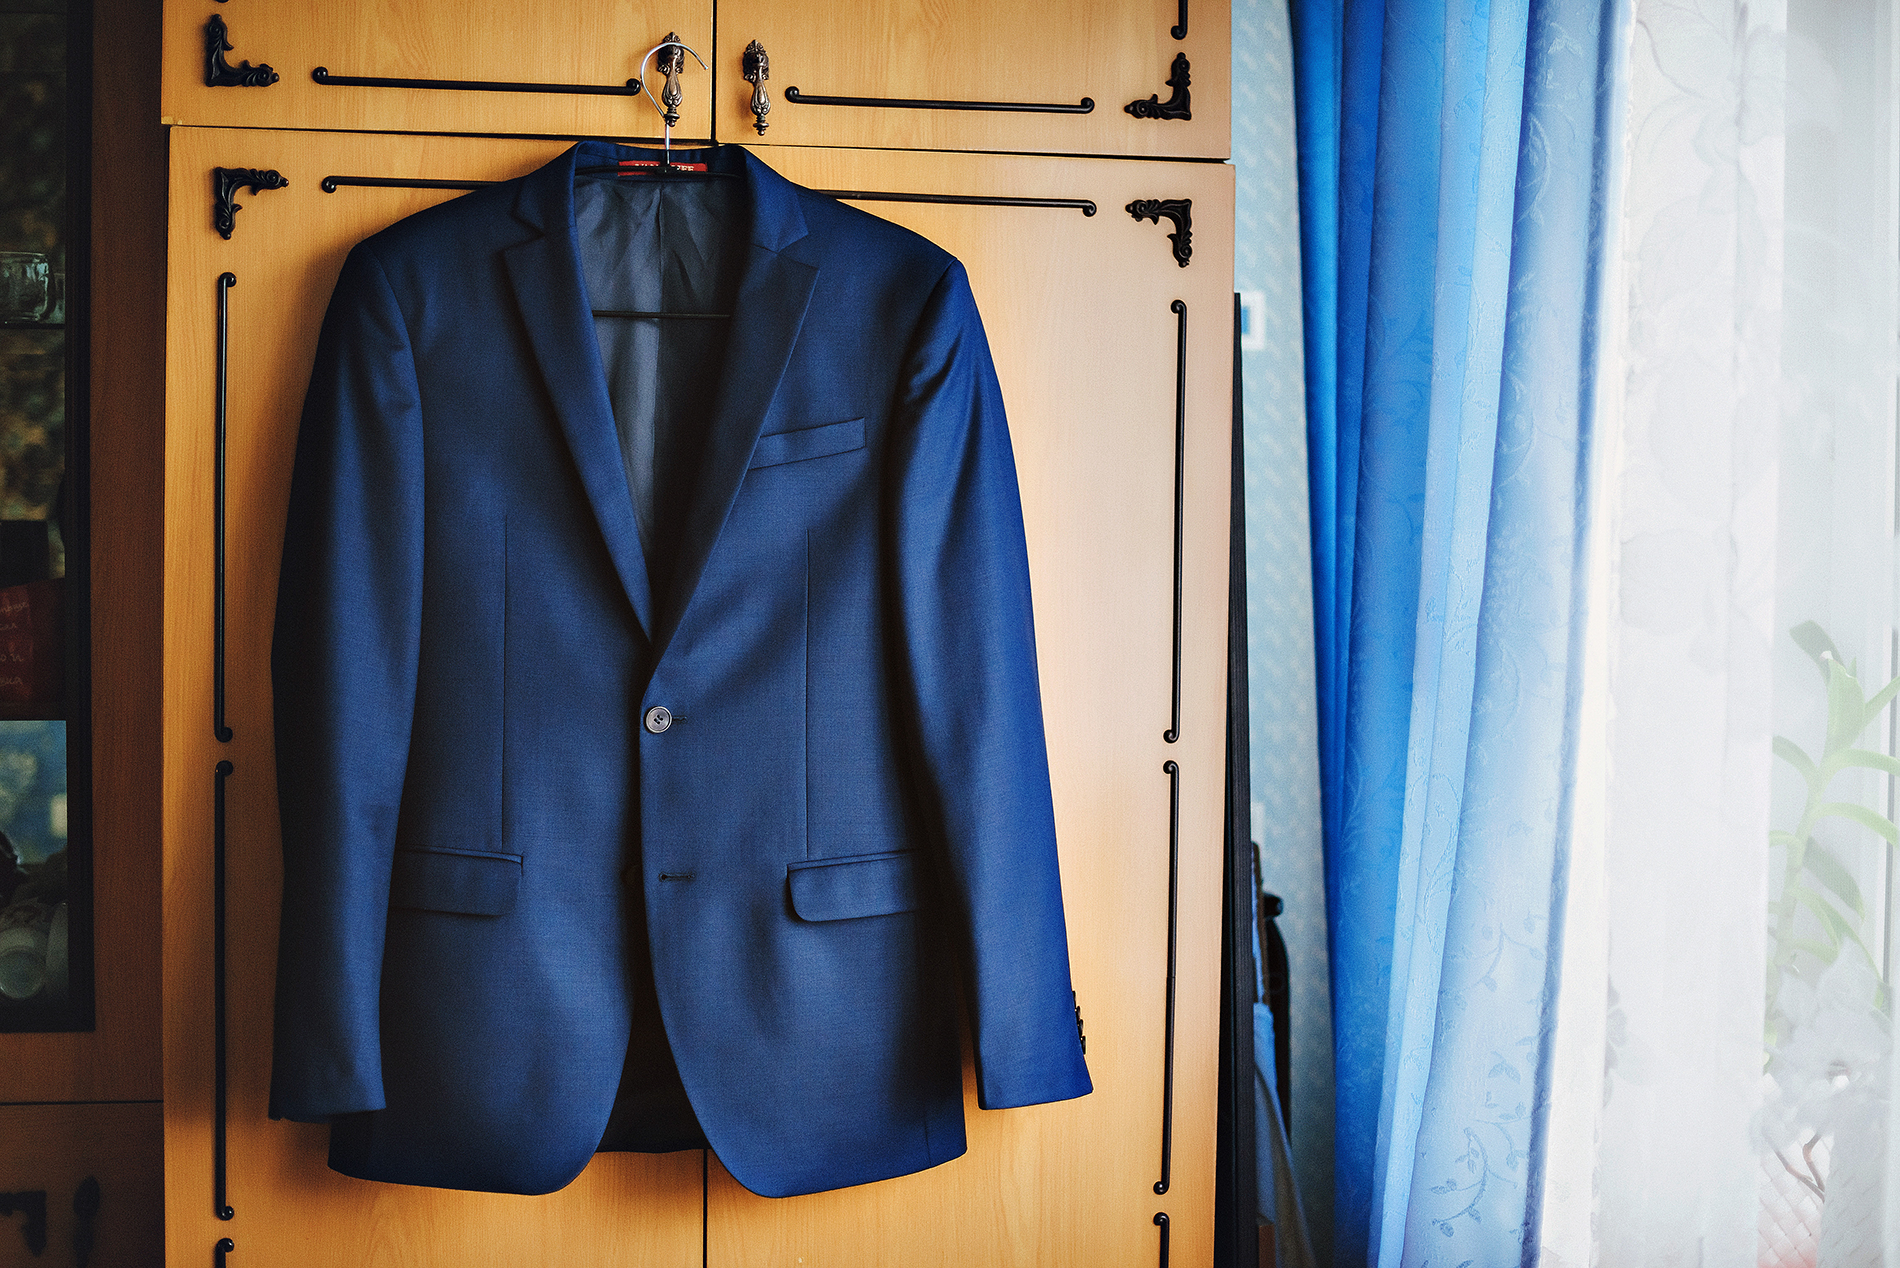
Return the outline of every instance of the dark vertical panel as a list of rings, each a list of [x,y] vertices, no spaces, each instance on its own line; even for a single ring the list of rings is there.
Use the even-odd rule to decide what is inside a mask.
[[[1250,806],[1244,491],[1242,452],[1242,376],[1239,296],[1235,295],[1233,315],[1232,457],[1230,530],[1227,721],[1222,943],[1214,1261],[1218,1268],[1257,1268],[1255,1127],[1253,1119],[1253,1011],[1255,972],[1252,947],[1253,883]]]

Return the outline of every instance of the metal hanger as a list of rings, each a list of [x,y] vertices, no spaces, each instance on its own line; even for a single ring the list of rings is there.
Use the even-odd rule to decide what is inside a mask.
[[[617,164],[576,168],[576,174],[612,174],[618,179],[734,179],[736,174],[710,171],[703,164],[686,167],[676,166],[671,160],[671,133],[678,120],[678,108],[683,98],[678,76],[684,68],[684,53],[690,53],[703,68],[710,70],[698,53],[678,40],[676,33],[669,33],[668,37],[648,51],[640,65],[640,82],[644,93],[661,114],[663,122],[663,154],[658,166],[646,171],[632,167],[638,160]],[[730,320],[730,313],[694,313],[609,309],[594,309],[591,314],[596,317],[680,320]],[[647,62],[664,49],[657,68],[665,77],[660,99],[654,101],[646,76]]]
[[[647,52],[640,65],[640,83],[644,94],[663,118],[663,152],[660,160],[628,160],[621,163],[576,168],[576,174],[609,174],[632,179],[737,179],[734,173],[709,171],[706,164],[677,165],[671,159],[671,134],[678,121],[683,94],[679,77],[684,68],[684,54],[691,54],[704,70],[710,68],[696,52],[671,34]],[[645,68],[656,54],[661,54],[657,69],[665,77],[660,98],[654,100]]]

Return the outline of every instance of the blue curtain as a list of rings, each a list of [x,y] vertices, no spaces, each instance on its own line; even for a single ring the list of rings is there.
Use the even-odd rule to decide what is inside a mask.
[[[1626,0],[1293,0],[1323,813],[1337,1094],[1334,1246],[1339,1265],[1534,1263],[1578,685],[1597,299],[1618,132]]]

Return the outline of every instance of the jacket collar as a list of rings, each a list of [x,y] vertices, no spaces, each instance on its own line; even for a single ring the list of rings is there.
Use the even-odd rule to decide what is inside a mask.
[[[611,558],[657,663],[687,609],[735,497],[801,327],[818,269],[789,250],[807,236],[797,188],[736,145],[675,153],[678,162],[702,162],[740,176],[746,186],[748,255],[740,278],[724,366],[697,479],[667,594],[655,597],[638,534],[580,264],[573,210],[574,168],[654,154],[605,142],[583,142],[520,181],[512,214],[537,235],[503,252],[524,325]]]

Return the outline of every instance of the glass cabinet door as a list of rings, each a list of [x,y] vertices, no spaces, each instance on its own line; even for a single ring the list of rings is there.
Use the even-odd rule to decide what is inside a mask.
[[[90,857],[68,789],[82,787],[89,748],[85,640],[84,527],[74,369],[85,340],[67,301],[68,260],[78,257],[73,230],[82,214],[69,183],[68,17],[64,0],[0,0],[0,1031],[84,1030],[92,1027]]]

